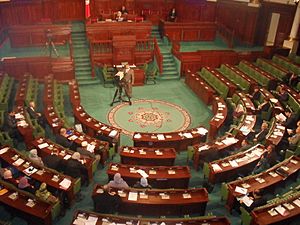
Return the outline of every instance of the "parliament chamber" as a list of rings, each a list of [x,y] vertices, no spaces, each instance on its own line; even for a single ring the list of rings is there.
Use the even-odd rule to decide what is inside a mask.
[[[186,224],[209,225],[300,225],[300,66],[299,27],[300,5],[298,0],[79,0],[7,0],[0,3],[0,224],[33,225],[45,224],[104,225],[115,224],[122,225],[182,225]]]

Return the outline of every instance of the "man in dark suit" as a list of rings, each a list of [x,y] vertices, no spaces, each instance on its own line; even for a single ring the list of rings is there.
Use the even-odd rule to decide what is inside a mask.
[[[261,126],[261,130],[255,134],[255,138],[252,140],[255,142],[259,142],[257,143],[264,141],[267,135],[269,130],[268,129],[268,124],[265,122],[263,122]]]
[[[295,130],[297,127],[297,123],[299,116],[298,114],[290,111],[286,111],[285,114],[287,118],[285,122],[283,123],[283,127],[284,126],[288,129],[290,129]]]
[[[120,196],[116,193],[111,191],[111,188],[110,188],[105,185],[103,188],[103,193],[96,194],[93,198],[94,206],[94,210],[99,213],[109,214],[113,214],[117,212],[120,204],[121,200]]]
[[[15,113],[16,112],[12,111],[7,115],[6,124],[7,122],[7,129],[6,129],[10,137],[19,142],[21,142],[23,141],[23,137],[21,133],[19,131],[17,127],[17,121],[15,117]],[[16,144],[18,143],[13,143]]]
[[[46,123],[44,118],[42,114],[38,112],[37,113],[35,102],[31,101],[30,103],[29,101],[29,107],[27,109],[28,114],[29,114],[32,119],[36,119],[41,126],[44,127],[45,127]]]
[[[67,160],[64,170],[65,174],[66,174],[74,178],[76,178],[80,177],[82,185],[84,185],[88,186],[89,182],[87,171],[87,169],[85,168],[80,160],[81,156],[80,153],[76,152],[75,152],[70,159]]]
[[[66,148],[73,149],[71,150],[76,150],[77,145],[68,139],[69,134],[68,136],[66,128],[61,127],[63,128],[60,129],[59,135],[58,133],[55,138],[56,143]]]

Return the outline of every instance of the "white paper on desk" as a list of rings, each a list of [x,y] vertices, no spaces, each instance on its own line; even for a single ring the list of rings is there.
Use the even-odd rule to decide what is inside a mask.
[[[94,222],[92,223],[96,224],[98,220],[98,217],[94,216],[89,216],[87,220],[90,222]]]
[[[246,116],[246,120],[250,121],[254,121],[254,117],[252,116],[248,116],[250,115]]]
[[[285,208],[281,205],[277,205],[279,206],[275,207],[275,210],[280,214],[283,216],[285,216],[289,214]]]
[[[212,167],[214,171],[222,171],[222,168],[217,164],[212,164]]]
[[[62,159],[67,160],[71,158],[71,155],[68,154]]]
[[[82,125],[80,124],[75,124],[75,129],[79,132],[83,132]]]
[[[75,135],[73,135],[67,139],[71,140],[72,140],[72,141],[77,139],[79,137]]]
[[[275,104],[278,103],[278,99],[274,98],[270,98],[270,101]]]
[[[70,187],[71,183],[71,180],[70,180],[66,178],[64,178],[59,184],[62,189],[66,190]]]
[[[245,136],[249,134],[250,132],[249,128],[246,126],[242,126],[240,129],[240,131],[244,134],[242,135],[246,135]]]
[[[250,198],[247,196],[245,196],[241,198],[242,202],[248,207],[250,207],[254,201]]]
[[[128,196],[128,200],[131,201],[137,201],[138,195],[138,193],[136,192],[129,192]]]
[[[80,218],[76,218],[73,223],[75,225],[85,225],[85,223],[86,219]]]
[[[274,135],[279,136],[283,136],[283,134],[284,133],[280,132],[276,131],[278,132],[274,132]]]
[[[109,134],[108,136],[111,137],[115,137],[116,136],[118,132],[116,130],[112,130]]]
[[[248,190],[244,188],[237,186],[236,185],[235,192],[245,195],[247,194]]]
[[[155,150],[155,154],[158,155],[164,155],[162,154],[164,153],[159,150]]]
[[[138,138],[137,139],[141,138],[141,134],[138,133],[134,135],[134,138]]]
[[[6,148],[2,148],[0,151],[0,155],[6,153],[9,148],[10,147],[5,147]]]
[[[88,151],[92,153],[94,153],[95,145],[89,144],[88,143],[87,150]]]
[[[275,116],[276,119],[283,122],[286,121],[286,116],[284,114],[280,113],[280,114]]]
[[[238,139],[232,137],[228,137],[220,142],[224,143],[226,145],[234,144],[238,142]]]
[[[139,173],[142,177],[146,178],[150,176],[143,170],[139,169],[138,171],[137,169],[137,173]]]
[[[14,162],[13,165],[15,166],[19,166],[25,161],[21,158],[20,158]]]
[[[43,144],[40,144],[37,146],[41,149],[48,147],[50,145],[47,143],[41,143]]]
[[[23,171],[26,175],[30,176],[30,175],[35,173],[36,171],[37,173],[37,169],[32,166],[29,167]]]
[[[209,148],[209,146],[208,145],[204,145],[198,148],[199,153],[200,152],[206,150],[210,149]]]
[[[261,150],[260,149],[256,149],[252,151],[254,152],[253,153],[259,157],[263,154]]]
[[[293,202],[296,206],[300,207],[300,200],[298,199],[294,200]]]
[[[209,131],[207,129],[200,127],[198,128],[197,129],[198,133],[202,135],[204,135]]]
[[[193,135],[190,133],[183,133],[183,136],[187,138],[193,138]]]
[[[236,160],[229,160],[230,165],[233,167],[238,167],[238,162],[237,164]]]
[[[15,114],[15,119],[24,119],[24,116],[22,114],[18,113]]]
[[[278,215],[277,211],[273,208],[269,210],[268,212],[271,216],[275,216]]]
[[[163,134],[157,134],[158,141],[159,140],[165,140],[165,138]]]

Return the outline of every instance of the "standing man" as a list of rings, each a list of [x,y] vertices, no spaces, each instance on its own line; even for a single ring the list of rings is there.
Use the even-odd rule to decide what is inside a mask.
[[[121,83],[123,79],[123,83],[124,87],[123,85],[126,94],[129,99],[129,103],[131,106],[131,100],[130,100],[132,97],[132,86],[134,83],[134,70],[130,68],[129,64],[126,64],[125,67],[124,76],[122,80],[121,79]]]

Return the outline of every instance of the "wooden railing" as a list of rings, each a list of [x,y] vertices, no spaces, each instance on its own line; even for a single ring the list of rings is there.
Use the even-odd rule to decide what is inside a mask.
[[[160,74],[164,73],[163,72],[163,56],[160,51],[160,49],[157,42],[156,37],[154,40],[154,54],[156,58]]]
[[[154,49],[154,40],[152,39],[138,39],[136,42],[136,49],[134,49],[138,52],[149,51],[153,51]]]
[[[218,32],[224,41],[225,41],[229,48],[233,48],[234,36],[234,30],[232,30],[220,23],[218,23]]]

